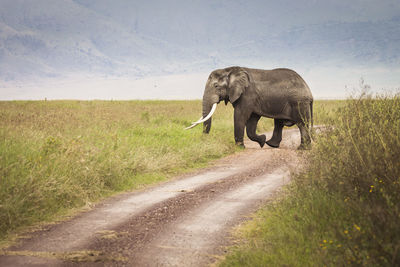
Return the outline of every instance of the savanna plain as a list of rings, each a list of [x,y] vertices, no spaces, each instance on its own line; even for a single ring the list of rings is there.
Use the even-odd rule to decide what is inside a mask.
[[[213,119],[213,126],[209,135],[204,135],[200,126],[189,131],[182,130],[201,115],[201,101],[9,101],[0,103],[0,239],[4,245],[30,227],[64,218],[88,207],[93,203],[119,192],[138,189],[205,166],[216,159],[240,151],[233,143],[233,110],[231,106],[219,105]],[[307,165],[278,196],[235,232],[239,244],[229,249],[227,256],[219,264],[223,266],[270,266],[281,265],[298,266],[375,265],[400,265],[400,231],[398,224],[400,217],[400,101],[399,95],[381,96],[362,95],[356,98],[340,101],[314,101],[314,124],[325,124],[326,130],[316,136]],[[274,120],[262,118],[258,127],[259,132],[272,130]]]

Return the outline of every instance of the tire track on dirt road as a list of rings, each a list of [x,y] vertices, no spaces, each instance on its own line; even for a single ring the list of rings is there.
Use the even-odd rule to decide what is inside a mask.
[[[53,225],[49,225],[33,233],[13,246],[0,251],[0,266],[182,266],[203,266],[216,261],[216,255],[224,254],[224,248],[231,243],[231,230],[269,199],[276,190],[289,181],[290,171],[298,168],[301,164],[300,158],[305,152],[296,150],[300,140],[299,130],[295,129],[285,130],[280,149],[273,149],[266,146],[262,149],[255,142],[245,141],[245,150],[217,161],[213,166],[140,191],[121,194],[98,204],[91,210],[80,214],[69,220]]]

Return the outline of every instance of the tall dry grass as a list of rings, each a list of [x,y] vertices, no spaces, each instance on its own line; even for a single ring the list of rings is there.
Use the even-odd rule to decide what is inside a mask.
[[[232,251],[221,266],[348,266],[400,266],[400,230],[399,226],[400,210],[400,96],[363,96],[349,100],[336,111],[334,116],[323,116],[326,124],[331,126],[329,130],[318,136],[309,157],[309,165],[306,171],[296,177],[294,181],[280,198],[258,213],[255,219],[242,229],[242,237],[245,243]]]

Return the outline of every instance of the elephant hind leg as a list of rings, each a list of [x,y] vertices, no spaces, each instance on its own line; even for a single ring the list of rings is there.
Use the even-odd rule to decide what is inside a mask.
[[[260,118],[260,116],[254,113],[252,113],[246,124],[246,131],[247,135],[249,138],[251,140],[259,143],[260,147],[262,147],[265,145],[266,137],[265,135],[257,135],[256,132],[257,124]]]
[[[309,125],[302,122],[298,123],[297,124],[297,125],[300,131],[301,137],[301,142],[299,147],[297,148],[301,150],[312,148],[311,147],[311,135],[309,127]]]
[[[273,134],[271,138],[271,139],[266,142],[269,146],[276,148],[278,148],[282,139],[282,132],[284,125],[284,120],[278,119],[274,119],[274,127]]]
[[[297,121],[296,125],[297,125],[300,131],[301,137],[301,141],[300,145],[298,149],[310,149],[311,147],[311,133],[310,129],[311,119],[311,113],[310,104],[306,102],[301,102],[297,104],[296,109],[294,109],[295,113],[296,114],[293,114]]]

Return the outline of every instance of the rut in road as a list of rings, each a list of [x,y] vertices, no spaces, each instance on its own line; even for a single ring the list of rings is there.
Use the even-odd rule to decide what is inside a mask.
[[[301,141],[298,129],[284,130],[283,140],[279,149],[273,149],[266,146],[262,149],[256,143],[249,141],[245,142],[246,147],[244,151],[217,161],[214,166],[141,191],[127,193],[116,196],[96,205],[92,210],[83,213],[70,220],[53,225],[49,225],[31,234],[29,238],[23,239],[15,245],[0,252],[0,266],[105,266],[203,266],[213,262],[224,253],[224,248],[231,243],[231,230],[246,219],[253,212],[269,199],[276,190],[289,181],[290,171],[299,168],[301,155],[308,152],[295,150]]]

